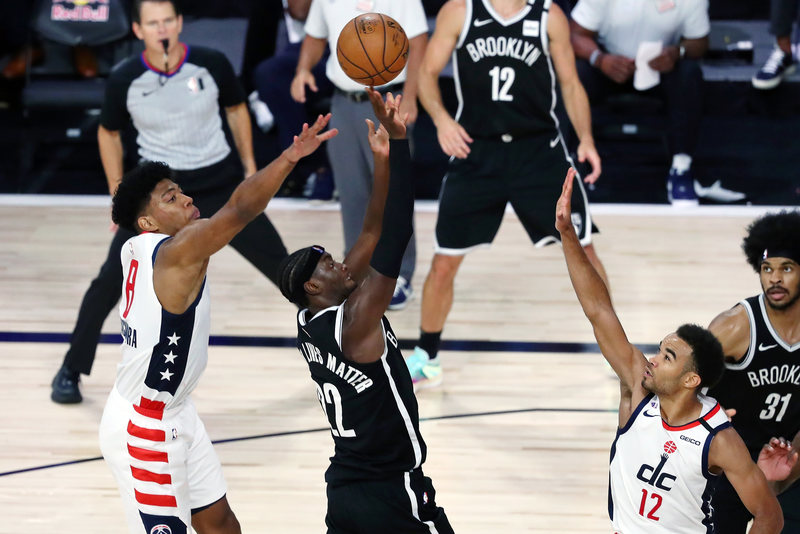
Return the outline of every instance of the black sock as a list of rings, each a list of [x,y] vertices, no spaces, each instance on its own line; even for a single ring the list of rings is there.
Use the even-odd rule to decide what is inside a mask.
[[[441,331],[429,333],[420,330],[420,336],[418,346],[422,349],[426,351],[432,361],[437,357],[441,342]]]

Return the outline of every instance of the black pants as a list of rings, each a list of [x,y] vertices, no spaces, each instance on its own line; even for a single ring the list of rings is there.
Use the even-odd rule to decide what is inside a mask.
[[[683,153],[693,155],[697,144],[697,139],[702,118],[702,102],[703,80],[702,72],[698,62],[689,58],[677,62],[674,69],[668,73],[661,73],[661,82],[656,87],[641,93],[655,96],[665,101],[669,119],[669,143],[672,154]],[[576,65],[580,79],[587,93],[590,103],[594,105],[604,102],[609,95],[623,93],[640,93],[633,88],[632,81],[625,84],[617,84],[598,69],[591,66],[586,60],[578,59]]]
[[[714,512],[714,531],[723,534],[745,534],[748,522],[753,517],[742,503],[735,490],[725,476],[722,475],[715,489],[711,502]],[[784,523],[783,534],[800,534],[800,484],[796,483],[778,496],[784,517]]]
[[[454,534],[453,529],[443,509],[435,504],[435,491],[430,478],[424,476],[420,468],[409,473],[405,473],[383,480],[352,482],[340,485],[328,485],[327,492],[328,501],[327,512],[325,520],[328,534],[363,534],[390,533],[405,534],[438,532],[440,534]]]
[[[110,244],[107,257],[97,276],[91,283],[83,298],[76,323],[71,336],[70,347],[63,361],[71,369],[88,375],[91,370],[104,321],[121,296],[122,278],[122,268],[120,260],[120,252],[124,243],[136,234],[119,228]],[[186,193],[191,196],[202,217],[210,217],[224,205],[242,178],[241,166],[230,156],[221,162],[206,168],[190,171],[176,171],[176,179]],[[230,243],[234,248],[277,286],[277,268],[282,259],[287,256],[287,251],[278,233],[267,217],[262,213],[242,230]],[[206,185],[197,191],[192,188],[193,182]]]

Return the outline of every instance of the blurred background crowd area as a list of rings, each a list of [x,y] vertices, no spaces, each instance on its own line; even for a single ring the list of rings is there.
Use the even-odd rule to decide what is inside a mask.
[[[103,44],[68,43],[38,31],[32,18],[38,1],[5,2],[0,38],[0,193],[69,194],[108,194],[98,152],[96,133],[105,76],[116,61],[142,48],[128,29],[122,36]],[[710,0],[710,49],[702,63],[704,108],[699,145],[693,164],[695,179],[707,188],[718,182],[727,190],[744,193],[735,199],[700,198],[702,203],[743,203],[765,205],[800,205],[800,145],[797,140],[800,115],[800,74],[790,76],[772,90],[757,90],[750,81],[774,47],[774,37],[768,34],[769,2],[762,0]],[[663,104],[646,98],[627,98],[593,107],[594,135],[603,163],[603,176],[589,192],[591,201],[615,203],[667,203],[664,174],[669,165]],[[183,0],[185,24],[181,41],[222,50],[232,62],[247,93],[253,95],[253,69],[288,43],[282,0],[233,0],[225,3],[211,0]],[[436,199],[448,160],[438,145],[435,128],[422,107],[413,134],[417,199]],[[251,98],[255,154],[260,167],[279,154],[278,132],[264,108]],[[328,200],[336,192],[312,191],[311,170],[289,177],[280,195]],[[447,108],[456,111],[457,99],[451,72],[447,68],[439,80]],[[432,29],[442,0],[422,0]],[[134,165],[136,156],[132,138],[126,139],[126,165]],[[568,14],[573,6],[572,0],[555,0]],[[88,2],[76,0],[56,0],[70,7]],[[325,101],[314,103],[313,113],[325,111]]]

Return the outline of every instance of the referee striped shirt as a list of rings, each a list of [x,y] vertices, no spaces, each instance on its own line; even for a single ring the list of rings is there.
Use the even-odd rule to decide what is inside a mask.
[[[222,53],[208,48],[184,45],[184,54],[180,63],[168,74],[147,62],[144,53],[124,60],[114,68],[107,81],[105,98],[100,119],[101,125],[111,131],[122,130],[131,120],[136,131],[139,157],[145,160],[162,161],[177,170],[193,170],[209,166],[224,159],[231,151],[223,130],[220,109],[245,102],[245,96],[231,65]]]

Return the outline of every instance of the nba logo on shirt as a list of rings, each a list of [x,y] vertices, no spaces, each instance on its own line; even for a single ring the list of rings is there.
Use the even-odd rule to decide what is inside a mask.
[[[524,20],[522,32],[523,36],[530,37],[538,37],[540,30],[540,25],[539,21],[533,20]]]

